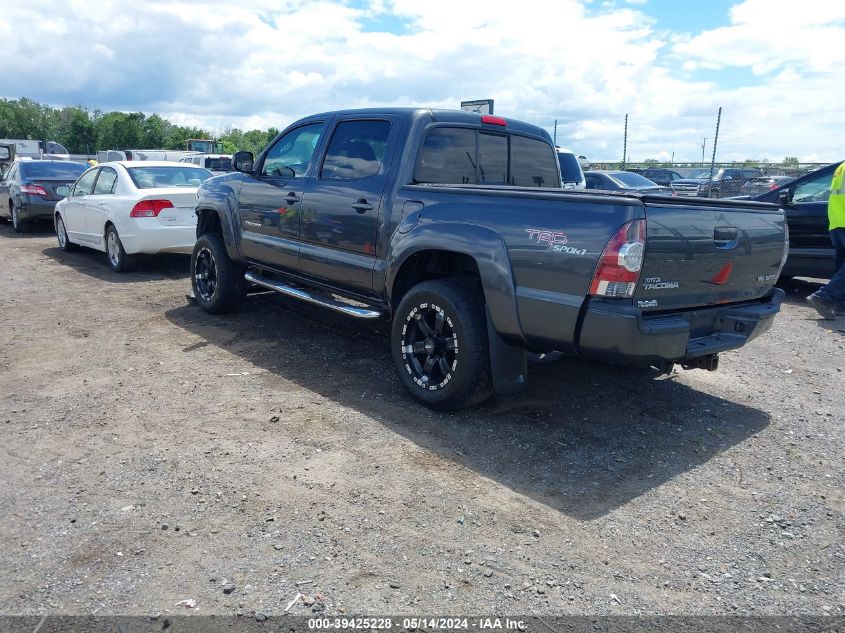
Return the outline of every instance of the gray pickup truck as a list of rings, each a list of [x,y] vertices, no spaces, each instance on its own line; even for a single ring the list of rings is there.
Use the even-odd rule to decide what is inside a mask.
[[[394,108],[331,112],[307,117],[286,128],[256,159],[246,151],[232,157],[236,172],[206,180],[197,192],[197,240],[190,264],[195,301],[208,313],[236,310],[250,287],[268,289],[360,319],[392,319],[391,350],[401,380],[415,398],[431,408],[449,410],[479,403],[494,393],[514,393],[527,382],[526,354],[555,350],[604,361],[655,366],[716,369],[719,352],[738,348],[770,328],[784,293],[773,287],[784,261],[787,239],[783,211],[771,204],[586,191],[563,190],[554,146],[545,130],[514,120],[468,112]]]

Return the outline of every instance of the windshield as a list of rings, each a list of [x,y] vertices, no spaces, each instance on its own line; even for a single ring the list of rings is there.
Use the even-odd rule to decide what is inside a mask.
[[[60,179],[69,180],[75,180],[88,168],[78,163],[68,162],[22,162],[20,164],[21,177],[28,178]]]
[[[62,145],[56,142],[50,141],[46,141],[46,153],[53,154],[68,154],[68,150]]]
[[[692,172],[687,178],[700,179],[709,179],[710,175],[710,168],[700,168],[702,169],[697,169]],[[719,170],[714,170],[714,177]]]
[[[126,168],[137,189],[145,189],[179,187],[197,187],[205,180],[213,176],[212,172],[200,167],[178,166],[146,166]]]
[[[577,159],[574,154],[557,152],[560,167],[562,183],[575,183],[580,184],[583,180],[583,173]]]
[[[231,159],[227,157],[213,158],[205,158],[205,167],[210,170],[215,171],[232,171]]]
[[[612,177],[619,182],[628,187],[640,188],[647,187],[654,187],[658,185],[642,175],[629,172],[617,172],[612,174]]]

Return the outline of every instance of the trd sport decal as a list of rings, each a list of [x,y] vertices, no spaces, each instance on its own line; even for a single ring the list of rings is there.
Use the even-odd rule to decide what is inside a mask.
[[[562,232],[528,228],[524,230],[528,233],[530,241],[536,239],[538,243],[544,243],[549,246],[560,245],[565,245],[568,241],[567,236]]]
[[[587,249],[580,249],[567,245],[568,239],[565,233],[558,231],[553,231],[541,229],[526,228],[525,230],[528,234],[529,240],[535,240],[540,244],[546,244],[555,252],[573,255],[583,255],[587,253]]]

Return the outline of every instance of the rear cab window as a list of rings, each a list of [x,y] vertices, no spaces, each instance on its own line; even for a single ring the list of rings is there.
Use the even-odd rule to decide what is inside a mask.
[[[439,126],[430,129],[425,137],[413,178],[414,184],[493,184],[525,187],[560,188],[561,184],[555,152],[551,145],[542,140],[516,134],[498,134],[474,128]]]

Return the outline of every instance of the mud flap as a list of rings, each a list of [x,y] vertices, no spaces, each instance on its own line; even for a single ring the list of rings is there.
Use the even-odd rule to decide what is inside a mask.
[[[511,395],[525,390],[527,386],[527,353],[524,349],[510,345],[502,339],[493,327],[489,307],[485,306],[489,352],[490,357],[493,386],[495,393],[502,395]]]

